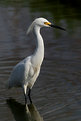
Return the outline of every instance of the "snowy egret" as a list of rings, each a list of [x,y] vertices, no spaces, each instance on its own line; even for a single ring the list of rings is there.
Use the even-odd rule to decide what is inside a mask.
[[[26,94],[28,88],[29,89],[28,91],[28,95],[30,102],[31,103],[32,103],[31,96],[30,97],[31,90],[39,74],[41,65],[44,57],[44,46],[43,39],[40,33],[40,28],[43,27],[52,27],[57,28],[62,30],[66,30],[65,29],[55,25],[52,25],[49,21],[44,18],[38,18],[34,20],[28,29],[27,34],[31,32],[33,30],[34,30],[37,40],[35,52],[30,56],[27,57],[16,65],[13,70],[8,81],[8,86],[9,88],[14,87],[22,87],[23,89],[24,94],[25,98],[25,103],[27,103],[27,98]]]

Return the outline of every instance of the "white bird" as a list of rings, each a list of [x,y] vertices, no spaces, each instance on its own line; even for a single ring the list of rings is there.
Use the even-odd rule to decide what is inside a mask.
[[[25,103],[27,103],[27,98],[26,94],[28,88],[29,89],[28,94],[28,98],[29,96],[30,103],[32,103],[31,96],[30,97],[31,90],[40,72],[41,65],[43,61],[44,57],[44,44],[43,39],[40,33],[40,28],[43,27],[52,27],[64,30],[66,30],[58,26],[52,25],[49,21],[44,18],[38,18],[34,20],[30,26],[27,32],[27,34],[31,32],[33,30],[34,30],[36,37],[37,40],[35,52],[30,56],[27,57],[16,65],[13,70],[8,81],[8,86],[9,88],[14,87],[22,87],[23,89],[24,94],[25,98]]]

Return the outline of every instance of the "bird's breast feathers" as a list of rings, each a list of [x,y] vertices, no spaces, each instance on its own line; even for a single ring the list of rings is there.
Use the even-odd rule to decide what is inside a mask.
[[[40,71],[40,67],[35,67],[31,64],[29,68],[28,76],[30,79],[34,77],[36,75],[38,75],[36,74]]]

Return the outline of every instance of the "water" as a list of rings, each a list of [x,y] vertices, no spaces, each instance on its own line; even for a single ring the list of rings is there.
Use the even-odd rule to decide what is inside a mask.
[[[24,0],[20,1],[19,0],[15,1],[11,1],[5,0],[4,1],[0,1],[0,120],[3,121],[11,121],[9,120],[18,121],[35,121],[33,120],[40,121],[80,121],[81,119],[81,18],[80,1],[74,2],[74,4],[69,3],[65,3],[58,1],[55,2],[49,1],[40,0],[39,3],[35,0],[29,1],[28,2]],[[32,98],[33,102],[32,106],[30,103],[26,108],[24,105],[24,98],[23,93],[21,88],[17,89],[15,89],[7,90],[5,86],[10,74],[13,68],[16,64],[34,51],[35,47],[35,39],[33,35],[31,33],[31,36],[27,36],[26,33],[28,27],[34,19],[35,18],[39,17],[42,16],[46,18],[50,21],[67,29],[67,32],[62,31],[53,29],[43,28],[41,32],[42,35],[44,39],[45,47],[45,56],[44,61],[42,65],[40,76],[38,78],[32,90]]]

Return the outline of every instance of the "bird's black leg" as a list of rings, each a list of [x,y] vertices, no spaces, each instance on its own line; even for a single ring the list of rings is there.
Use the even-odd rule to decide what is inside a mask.
[[[25,104],[27,104],[27,97],[25,93],[24,92],[25,100]]]
[[[27,104],[27,99],[26,90],[27,90],[25,85],[24,87],[23,85],[23,89],[25,100],[25,104]]]
[[[31,89],[29,87],[28,95],[30,102],[31,103],[32,103],[31,96]]]

